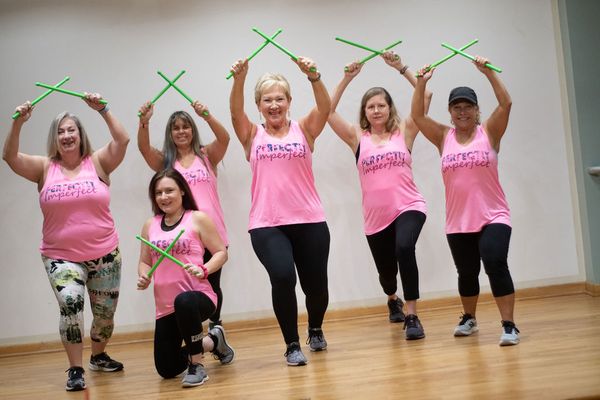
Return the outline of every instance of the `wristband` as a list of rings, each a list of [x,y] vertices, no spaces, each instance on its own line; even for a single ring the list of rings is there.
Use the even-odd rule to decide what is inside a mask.
[[[101,109],[97,111],[101,114],[104,114],[108,112],[111,109],[107,106],[109,105],[106,105]]]
[[[404,75],[407,70],[409,66],[407,65],[404,66],[404,67],[399,70],[400,74]]]
[[[317,76],[318,77],[312,78],[307,76],[308,80],[312,83],[318,82],[321,78],[321,75],[318,71]]]
[[[199,266],[202,270],[203,271],[203,275],[202,279],[207,279],[208,277],[208,271],[205,265],[201,264],[203,265],[199,265]]]

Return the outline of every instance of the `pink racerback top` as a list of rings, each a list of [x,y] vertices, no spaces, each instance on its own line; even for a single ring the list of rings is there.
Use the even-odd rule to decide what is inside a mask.
[[[217,297],[207,279],[199,279],[191,275],[184,269],[165,257],[153,274],[156,311],[156,320],[174,312],[174,300],[180,293],[188,291],[199,291],[207,295],[216,306]],[[169,253],[183,263],[191,263],[199,266],[203,264],[204,247],[198,236],[193,230],[192,211],[187,210],[180,223],[167,232],[161,228],[162,215],[157,215],[153,218],[148,234],[149,241],[164,251],[175,238],[181,229],[185,230]],[[151,260],[153,265],[160,256],[155,250],[151,250]]]
[[[462,145],[457,142],[455,128],[449,131],[445,139],[441,159],[442,175],[445,186],[446,200],[446,234],[459,233],[479,232],[486,225],[493,223],[502,223],[510,226],[510,212],[498,176],[498,160],[496,151],[492,148],[487,135],[482,126],[478,125],[474,138],[468,145]]]
[[[412,172],[412,157],[406,146],[403,136],[400,131],[395,131],[386,143],[374,144],[370,132],[364,132],[360,140],[360,152],[357,164],[363,199],[364,228],[366,235],[371,235],[384,229],[392,223],[401,213],[411,210],[419,211],[426,213],[426,202],[414,183]]]
[[[252,143],[250,153],[250,163],[252,172],[251,203],[249,230],[262,227],[268,227],[293,224],[322,222],[326,220],[321,201],[315,187],[312,169],[312,154],[303,132],[296,121],[291,121],[288,134],[282,138],[276,138],[269,135],[262,125],[257,125],[257,131]]]
[[[193,163],[189,168],[185,169],[177,159],[173,167],[184,176],[192,192],[194,198],[200,211],[205,212],[212,220],[216,226],[218,232],[225,245],[229,245],[224,219],[217,188],[217,178],[211,167],[206,165],[199,156],[195,156]]]
[[[60,259],[75,262],[81,262],[97,259],[113,251],[118,245],[118,237],[110,211],[110,195],[108,186],[99,179],[91,157],[82,158],[78,175],[73,178],[68,178],[62,173],[60,163],[51,160],[47,173],[44,185],[39,194],[39,201],[43,216],[43,236],[40,248],[42,255],[54,259]]]

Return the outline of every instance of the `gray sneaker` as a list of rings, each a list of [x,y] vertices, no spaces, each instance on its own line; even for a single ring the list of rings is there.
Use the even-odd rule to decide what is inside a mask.
[[[215,321],[209,320],[209,322],[208,326],[209,330],[213,329],[216,325],[222,326],[222,322],[221,320]]]
[[[307,360],[301,350],[299,342],[293,342],[287,345],[287,349],[284,355],[286,358],[287,364],[291,366],[302,366],[307,364]]]
[[[504,346],[517,345],[520,341],[519,334],[520,332],[512,321],[502,321],[503,330],[502,333],[499,344],[500,346]]]
[[[308,337],[306,343],[313,352],[325,350],[327,349],[327,342],[324,337],[323,332],[321,328],[308,328]]]
[[[225,332],[222,326],[216,325],[210,330],[209,330],[208,334],[214,342],[214,347],[212,351],[213,356],[220,361],[221,364],[228,364],[232,362],[234,358],[235,353],[233,348],[227,343],[225,336]]]
[[[454,330],[454,336],[468,336],[478,331],[477,322],[475,318],[471,314],[463,314],[459,323]]]
[[[414,340],[421,339],[425,337],[424,329],[418,317],[414,314],[410,314],[406,316],[404,324],[405,334],[406,340]]]
[[[189,363],[188,370],[182,381],[182,387],[185,388],[193,387],[201,385],[209,379],[209,378],[202,364]]]
[[[387,305],[389,310],[389,321],[393,323],[397,323],[405,321],[405,315],[402,310],[403,306],[403,301],[399,298],[387,301]]]

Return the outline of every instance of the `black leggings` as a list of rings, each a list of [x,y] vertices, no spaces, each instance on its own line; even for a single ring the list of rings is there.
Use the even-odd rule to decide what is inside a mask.
[[[223,293],[220,284],[221,275],[222,267],[216,271],[212,273],[208,276],[208,280],[217,296],[217,303],[216,308],[214,314],[210,316],[210,320],[214,322],[220,322],[220,318],[222,305],[223,301]],[[203,259],[204,265],[212,258],[212,255],[206,248]]]
[[[386,295],[391,295],[397,292],[397,281],[396,277],[399,270],[405,300],[417,300],[419,296],[419,280],[418,269],[415,254],[415,246],[427,216],[419,211],[412,210],[401,213],[386,229],[371,235],[367,235],[367,240],[379,274],[379,281]]]
[[[514,293],[514,285],[508,267],[507,261],[511,230],[510,226],[498,223],[485,225],[480,232],[447,234],[447,238],[458,273],[458,284],[459,294],[464,297],[476,296],[480,294],[479,279],[481,261],[483,261],[485,271],[488,276],[493,296],[500,297]]]
[[[214,313],[215,305],[204,293],[197,291],[181,292],[175,299],[174,304],[175,312],[156,320],[154,340],[154,359],[157,372],[164,378],[173,378],[187,368],[190,355],[203,353],[202,340],[202,322],[208,318]],[[186,343],[182,348],[182,341]]]
[[[326,222],[315,223],[297,224],[260,228],[250,230],[251,241],[255,252],[260,261],[268,272],[272,288],[272,300],[274,311],[286,344],[299,341],[297,322],[298,312],[295,288],[296,284],[296,269],[301,287],[306,297],[305,303],[308,314],[308,323],[310,328],[320,328],[328,305],[328,289],[327,266],[330,242],[330,235]]]

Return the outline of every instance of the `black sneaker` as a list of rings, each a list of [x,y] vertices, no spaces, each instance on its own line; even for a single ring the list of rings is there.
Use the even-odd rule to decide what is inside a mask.
[[[68,373],[68,379],[66,385],[66,391],[80,391],[85,389],[86,387],[85,381],[83,376],[84,374],[84,369],[81,367],[72,367],[65,371]]]
[[[109,357],[107,353],[103,352],[95,356],[92,355],[90,358],[89,368],[92,370],[97,371],[112,372],[119,371],[123,369],[123,364]]]
[[[327,349],[327,341],[325,340],[323,332],[321,328],[308,328],[308,337],[306,343],[309,347],[311,352],[321,351]]]
[[[393,323],[397,323],[405,321],[405,315],[402,310],[403,304],[402,299],[398,298],[394,300],[389,300],[387,303],[389,311],[389,321]]]
[[[405,320],[404,325],[406,340],[415,340],[424,338],[425,336],[424,330],[420,321],[418,317],[412,314],[407,315]]]

